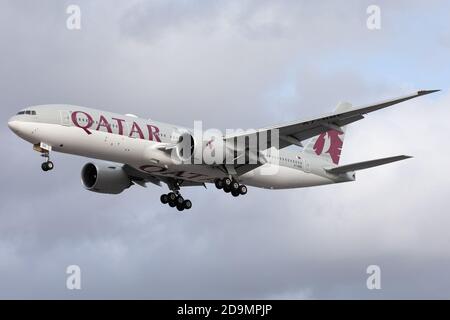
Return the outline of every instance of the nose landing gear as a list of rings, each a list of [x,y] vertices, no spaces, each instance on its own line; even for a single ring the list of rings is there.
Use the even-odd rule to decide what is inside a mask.
[[[34,150],[41,153],[41,157],[45,158],[46,160],[41,166],[42,170],[46,172],[54,169],[54,164],[50,160],[50,153],[52,149],[52,147],[44,143],[40,143],[33,146]]]
[[[45,161],[47,162],[42,163],[41,167],[44,172],[50,171],[54,169],[54,165],[53,162],[49,161]]]
[[[50,171],[54,169],[54,165],[52,161],[50,161],[50,151],[46,151],[42,153],[41,156],[47,160],[43,163],[42,163],[41,167],[44,172]]]
[[[43,153],[40,155],[46,159],[47,160],[43,163],[42,163],[41,167],[44,172],[50,171],[54,169],[54,165],[52,161],[50,161],[50,152],[48,151]]]

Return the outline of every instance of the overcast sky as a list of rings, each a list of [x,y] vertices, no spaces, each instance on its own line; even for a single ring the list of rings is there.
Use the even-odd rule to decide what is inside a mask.
[[[166,1],[49,1],[1,0],[0,5],[0,124],[3,160],[0,211],[0,298],[308,298],[450,298],[450,229],[449,164],[450,78],[448,64],[450,53],[449,1]],[[159,196],[168,190],[152,186],[147,189],[136,186],[118,196],[97,195],[81,188],[80,172],[87,159],[54,153],[55,171],[43,174],[39,154],[7,129],[7,119],[25,106],[50,103],[68,103],[145,117],[191,127],[195,120],[204,120],[204,127],[231,128],[255,128],[330,112],[340,100],[360,105],[412,92],[418,89],[443,89],[442,93],[420,98],[374,114],[348,128],[341,161],[347,163],[400,154],[413,155],[414,159],[357,173],[357,182],[330,186],[284,191],[269,191],[250,188],[247,196],[235,199],[213,187],[182,191],[193,201],[194,209],[183,215],[159,203]],[[82,291],[66,290],[66,267],[75,264],[82,268]],[[69,31],[66,26],[68,4],[81,6],[81,31]],[[366,267],[380,265],[382,290],[366,289]],[[366,8],[373,3],[381,8],[381,30],[368,30]]]

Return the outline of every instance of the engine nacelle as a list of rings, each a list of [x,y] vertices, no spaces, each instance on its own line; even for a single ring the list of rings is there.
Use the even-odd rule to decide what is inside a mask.
[[[88,190],[94,192],[106,194],[119,194],[132,185],[132,183],[129,177],[122,167],[114,164],[101,164],[87,163],[82,170],[81,176],[84,187]]]

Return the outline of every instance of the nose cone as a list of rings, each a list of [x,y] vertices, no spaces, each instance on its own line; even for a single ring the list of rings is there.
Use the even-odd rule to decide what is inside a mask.
[[[24,121],[18,117],[12,117],[8,122],[8,126],[14,134],[26,141],[35,144],[37,143],[35,134],[34,134],[33,130],[37,130],[32,126],[32,123],[25,121]]]
[[[10,119],[8,123],[8,127],[15,133],[19,133],[20,129],[19,131],[20,124],[19,121],[18,121],[14,119]]]

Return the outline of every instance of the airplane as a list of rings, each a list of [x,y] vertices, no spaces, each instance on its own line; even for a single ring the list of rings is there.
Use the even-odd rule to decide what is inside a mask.
[[[54,164],[50,158],[52,151],[96,159],[101,161],[87,163],[81,170],[82,185],[89,191],[106,194],[119,194],[133,185],[145,187],[150,183],[158,186],[167,185],[170,192],[161,196],[160,201],[180,211],[192,209],[192,202],[181,195],[180,188],[210,184],[236,197],[247,194],[247,186],[269,189],[289,189],[355,181],[357,171],[411,158],[403,155],[343,165],[339,163],[347,126],[364,118],[366,114],[440,90],[422,90],[408,95],[362,107],[354,107],[349,103],[339,103],[333,113],[318,117],[259,129],[218,136],[214,139],[207,139],[190,129],[170,124],[140,118],[131,114],[125,115],[65,104],[32,106],[20,111],[8,121],[9,128],[18,136],[33,145],[33,149],[41,154],[46,160],[41,167],[44,172],[54,170]],[[210,163],[200,158],[204,149],[218,155],[219,159]],[[258,143],[256,147],[249,145],[254,140],[267,143]]]

